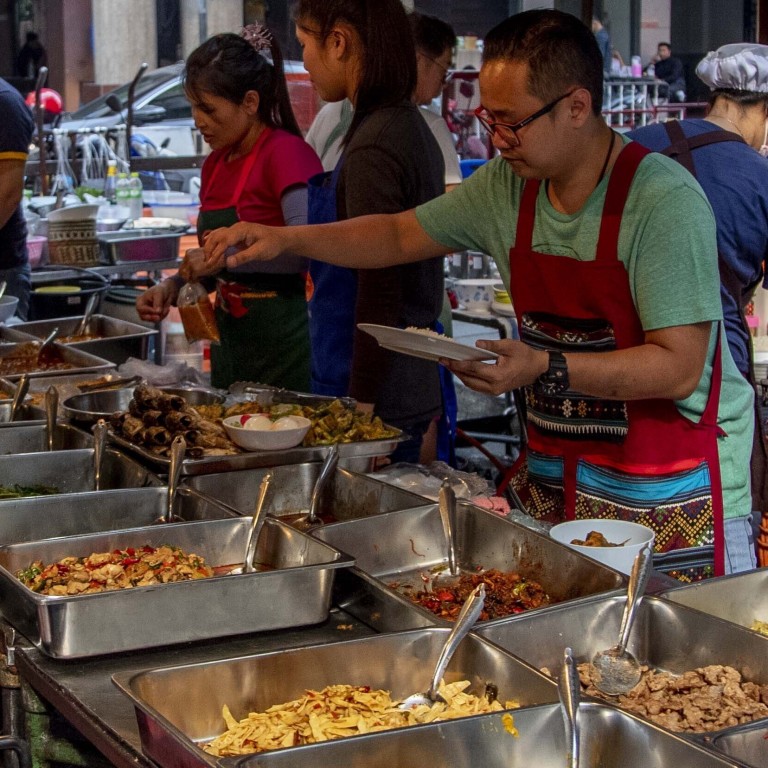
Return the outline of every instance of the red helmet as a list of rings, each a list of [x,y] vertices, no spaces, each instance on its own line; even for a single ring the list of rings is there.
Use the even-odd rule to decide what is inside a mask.
[[[60,114],[63,109],[63,103],[60,94],[54,90],[49,88],[42,88],[40,92],[40,99],[41,107],[52,114]],[[32,91],[27,94],[25,101],[30,108],[34,108],[35,104],[35,92]]]

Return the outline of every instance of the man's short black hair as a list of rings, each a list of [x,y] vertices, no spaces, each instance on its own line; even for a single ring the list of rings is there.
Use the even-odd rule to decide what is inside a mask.
[[[591,93],[593,114],[599,115],[602,107],[603,93],[603,60],[593,33],[581,20],[570,14],[550,9],[528,11],[511,16],[492,29],[484,39],[483,62],[501,59],[525,62],[529,68],[528,88],[531,94],[547,103],[563,95],[569,88],[580,87],[587,89]]]

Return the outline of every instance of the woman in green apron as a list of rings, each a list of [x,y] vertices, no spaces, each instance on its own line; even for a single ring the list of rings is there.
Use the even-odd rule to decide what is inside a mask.
[[[186,62],[185,89],[192,105],[195,124],[212,150],[202,169],[198,234],[201,244],[209,231],[244,221],[282,226],[307,223],[307,179],[323,170],[315,153],[302,138],[290,106],[280,51],[268,29],[252,24],[239,36],[232,34],[215,35],[193,52]],[[288,254],[271,264],[219,271],[215,274],[216,314],[222,343],[211,347],[212,385],[223,388],[238,380],[251,380],[302,391],[309,389],[309,343],[305,285],[306,261]],[[184,280],[178,275],[145,292],[136,302],[141,319],[155,322],[166,315]],[[188,264],[180,271],[187,277],[195,251],[188,253]]]

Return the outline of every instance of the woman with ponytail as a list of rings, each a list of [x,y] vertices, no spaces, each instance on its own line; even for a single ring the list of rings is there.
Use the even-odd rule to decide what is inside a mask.
[[[297,38],[303,50],[304,64],[320,97],[329,103],[349,98],[355,110],[342,144],[342,155],[334,171],[309,184],[310,223],[320,223],[372,214],[401,212],[440,195],[444,188],[444,165],[440,148],[412,100],[417,78],[416,54],[408,20],[400,0],[299,0],[294,11]],[[416,326],[434,328],[441,309],[443,290],[443,260],[439,258],[378,270],[340,268],[313,261],[309,266],[314,290],[310,302],[310,329],[312,344],[312,387],[317,394],[350,395],[390,424],[402,428],[407,439],[399,445],[392,461],[417,461],[424,432],[442,407],[438,367],[434,362],[419,360],[379,348],[374,338],[356,329],[359,322],[401,327]],[[365,264],[370,254],[360,253],[360,264]],[[368,244],[373,252],[377,242]]]
[[[323,170],[318,157],[301,135],[290,105],[280,49],[270,31],[257,24],[245,28],[240,35],[219,33],[202,44],[187,58],[184,81],[196,126],[212,150],[202,169],[198,234],[201,245],[209,231],[242,221],[283,226],[307,224],[307,179]],[[303,259],[287,255],[268,264],[250,264],[231,270],[215,271],[216,313],[222,343],[211,347],[212,385],[223,388],[238,380],[250,380],[306,392],[309,387],[309,341],[305,283],[306,263]],[[176,300],[183,279],[178,275],[143,293],[136,305],[142,319],[158,322]],[[212,272],[201,268],[202,252],[198,249],[188,252],[181,274],[199,277]]]

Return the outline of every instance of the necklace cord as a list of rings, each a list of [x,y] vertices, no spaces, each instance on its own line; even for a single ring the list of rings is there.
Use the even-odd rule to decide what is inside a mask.
[[[600,172],[595,188],[600,184],[604,177],[608,166],[609,161],[614,149],[616,137],[616,132],[611,128],[611,141]]]

